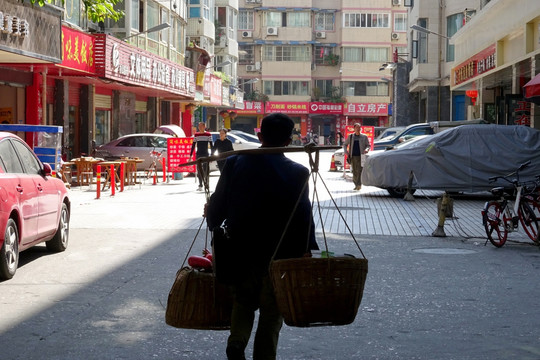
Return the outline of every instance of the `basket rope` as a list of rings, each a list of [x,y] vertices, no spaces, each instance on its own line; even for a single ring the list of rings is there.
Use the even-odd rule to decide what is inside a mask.
[[[319,172],[319,150],[315,148],[311,148],[306,145],[305,150],[308,154],[311,172],[305,182],[289,218],[287,222],[271,259],[272,262],[274,260],[279,248],[283,241],[286,233],[292,221],[293,216],[297,209],[301,200],[303,194],[306,190],[309,184],[310,176],[313,178],[313,185],[312,211],[313,213],[313,207],[316,202],[317,205],[317,210],[319,217],[324,241],[325,249],[328,253],[328,246],[326,234],[323,222],[319,196],[317,188],[317,180],[320,179],[337,211],[361,254],[364,259],[367,259],[352,231],[346,221],[330,191]],[[309,237],[311,234],[311,227],[312,223],[310,221],[306,250],[309,245]],[[315,152],[315,159],[311,156]]]

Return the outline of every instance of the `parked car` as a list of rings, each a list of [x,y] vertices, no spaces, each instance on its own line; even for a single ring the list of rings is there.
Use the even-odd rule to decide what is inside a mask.
[[[403,126],[400,126],[396,127],[391,127],[385,128],[376,136],[374,140],[381,140],[386,138],[395,136],[397,133],[402,131],[406,128]]]
[[[230,132],[227,133],[227,138],[232,142],[234,150],[250,149],[258,148],[262,145],[260,143],[256,143],[251,141],[247,141],[242,137],[237,134]],[[217,166],[217,162],[214,161],[210,163],[210,172],[217,171],[219,170]],[[211,132],[214,143],[219,137],[219,132]]]
[[[382,152],[397,149],[405,148],[413,144],[414,142],[431,135],[420,135],[418,136],[409,138],[401,142],[394,145],[388,147],[382,150],[374,150],[367,153],[367,157]],[[334,162],[337,170],[342,170],[344,162],[344,149],[339,149],[334,152]]]
[[[235,135],[245,140],[246,141],[253,142],[259,144],[260,144],[260,141],[257,135],[252,134],[248,133],[238,130],[233,130],[229,131],[229,134]]]
[[[162,125],[157,128],[154,130],[154,134],[167,134],[176,137],[186,137],[186,135],[184,131],[180,126],[172,124],[168,124],[170,125]]]
[[[396,133],[393,137],[375,140],[373,146],[373,150],[382,150],[389,146],[392,146],[403,140],[414,136],[423,135],[430,135],[452,127],[456,127],[462,125],[487,124],[489,123],[481,118],[476,120],[460,121],[438,121],[426,123],[411,124],[400,132]]]
[[[441,190],[452,192],[472,192],[487,191],[496,186],[510,186],[502,181],[490,183],[489,177],[510,173],[521,164],[531,160],[532,164],[519,175],[522,181],[534,180],[540,173],[540,130],[522,126],[488,125],[468,125],[448,129],[436,134],[417,141],[406,147],[374,154],[367,158],[362,174],[362,184],[369,186],[374,186],[386,189],[392,196],[401,197],[406,193],[410,174],[413,173],[412,189]]]
[[[53,176],[50,165],[41,163],[34,153],[22,139],[12,133],[0,132],[0,200],[0,246],[0,280],[11,279],[15,275],[18,265],[20,252],[40,243],[45,242],[47,249],[56,252],[64,251],[67,247],[69,234],[70,204],[68,193],[63,181]]]
[[[151,153],[154,151],[161,153],[165,158],[167,155],[167,140],[173,136],[166,134],[160,134],[142,133],[140,134],[132,134],[123,136],[108,143],[98,146],[96,149],[95,157],[113,161],[125,157],[133,158],[137,157],[143,160],[145,160],[137,165],[137,171],[145,170],[149,168],[153,160]],[[162,167],[161,162],[158,162],[158,171],[162,171]]]

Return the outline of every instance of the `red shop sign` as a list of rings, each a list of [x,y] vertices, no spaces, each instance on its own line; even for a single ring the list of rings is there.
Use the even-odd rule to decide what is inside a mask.
[[[193,138],[170,138],[167,142],[167,159],[170,172],[188,172],[192,173],[196,172],[196,165],[182,166],[181,164],[189,162],[191,149],[192,148]]]
[[[301,114],[308,114],[309,110],[309,102],[266,102],[265,113],[278,113]]]
[[[388,103],[348,103],[344,111],[344,115],[370,116],[384,116],[388,115]]]
[[[95,59],[94,55],[95,43],[95,38],[90,35],[62,26],[62,61],[61,66],[72,69],[83,71],[90,73],[95,73]]]
[[[343,112],[343,104],[341,103],[333,103],[315,102],[311,102],[310,105],[310,114],[342,114]]]

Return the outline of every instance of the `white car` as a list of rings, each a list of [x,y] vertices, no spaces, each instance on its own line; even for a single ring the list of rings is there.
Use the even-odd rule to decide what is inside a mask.
[[[234,133],[228,132],[226,137],[232,142],[234,150],[238,150],[251,149],[259,148],[262,144],[251,141],[247,141],[239,135]],[[210,172],[218,171],[217,162],[213,161],[210,164]],[[214,143],[219,137],[219,132],[211,132]]]

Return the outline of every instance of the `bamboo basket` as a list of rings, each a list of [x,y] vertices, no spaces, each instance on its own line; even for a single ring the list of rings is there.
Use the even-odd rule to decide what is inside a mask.
[[[225,330],[230,329],[232,306],[232,297],[228,289],[215,281],[214,273],[208,272],[204,272],[196,270],[190,267],[183,267],[177,272],[175,280],[168,297],[165,320],[168,325],[179,328],[207,330]]]
[[[277,260],[272,261],[270,265],[270,275],[274,288],[277,304],[286,324],[290,326],[303,327],[339,325],[346,325],[352,323],[356,316],[362,297],[368,269],[368,260],[348,257],[314,258],[305,257],[300,258]]]

